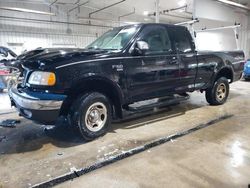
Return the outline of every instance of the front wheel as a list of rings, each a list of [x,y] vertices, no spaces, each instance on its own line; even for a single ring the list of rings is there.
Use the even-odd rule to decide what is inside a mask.
[[[229,93],[229,83],[226,77],[221,77],[214,83],[213,87],[206,90],[206,98],[207,102],[211,105],[220,105],[224,104],[227,100]]]
[[[93,92],[94,93],[89,93],[82,96],[77,99],[73,104],[70,111],[70,115],[71,123],[78,128],[82,136],[85,140],[92,140],[100,136],[104,135],[107,131],[108,128],[111,120],[111,106],[107,97],[101,93]]]

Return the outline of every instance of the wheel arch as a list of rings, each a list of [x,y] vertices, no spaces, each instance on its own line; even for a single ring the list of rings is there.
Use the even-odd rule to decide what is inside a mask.
[[[234,79],[233,68],[229,66],[224,66],[226,67],[222,67],[219,71],[218,70],[214,77],[214,82],[220,78],[223,77],[227,78],[229,81],[230,79],[229,83],[232,83]]]
[[[108,97],[112,104],[112,113],[114,118],[122,118],[122,111],[121,107],[123,103],[124,97],[121,89],[118,84],[111,80],[105,77],[95,75],[87,78],[84,78],[80,79],[69,88],[67,94],[68,96],[63,103],[60,113],[60,115],[62,115],[66,116],[68,113],[70,108],[73,103],[79,96],[89,92],[98,92]]]

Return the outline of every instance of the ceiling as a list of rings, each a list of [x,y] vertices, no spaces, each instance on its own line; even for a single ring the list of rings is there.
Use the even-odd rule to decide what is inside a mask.
[[[89,17],[91,17],[91,22],[93,23],[98,22],[98,24],[106,22],[106,24],[110,24],[113,21],[121,21],[122,23],[129,22],[154,22],[156,17],[152,14],[155,12],[155,0],[125,0],[121,2],[123,0],[0,0],[0,6],[4,6],[24,8],[29,9],[36,10],[51,11],[56,13],[56,16],[52,18],[55,19],[70,21],[85,23],[90,23]],[[192,20],[193,4],[193,0],[159,0],[160,11],[167,10],[165,14],[161,14],[160,19],[161,22],[170,23],[177,23]],[[232,0],[236,2],[244,4],[250,6],[250,0]],[[115,5],[103,10],[90,15],[89,13],[103,8],[113,4]],[[32,14],[27,14],[27,17],[32,17]],[[186,6],[185,8],[179,9],[178,8],[182,7]],[[14,15],[18,16],[18,14],[14,14],[11,12],[13,16]],[[170,9],[176,9],[178,10],[172,10]]]
[[[127,20],[131,19],[135,21],[151,21],[150,18],[154,19],[154,16],[148,17],[145,13],[153,14],[155,11],[155,0],[147,0],[145,4],[145,0],[126,0],[126,1],[120,4],[115,6],[108,9],[109,12],[112,12],[113,15],[122,15],[127,14],[131,12],[135,9],[135,14],[125,17],[123,17],[123,20]],[[164,0],[160,0],[160,10],[164,10],[178,8],[184,5],[187,5],[187,10],[186,8],[180,10],[183,11],[188,10],[189,14],[184,12],[176,11],[170,11],[168,16],[164,15],[161,16],[161,21],[170,22],[175,22],[182,21],[190,19],[192,15],[190,15],[191,11],[192,5],[191,0],[167,0],[169,1]],[[105,0],[101,1],[92,1],[91,3],[93,7],[96,7],[101,8],[106,6],[115,2],[117,2],[117,0]],[[98,13],[94,16],[98,17]]]
[[[36,4],[36,10],[40,10],[39,6],[50,6],[55,9],[60,9],[60,12],[64,12],[66,14],[68,9],[69,10],[80,5],[83,5],[79,7],[70,12],[70,16],[85,17],[83,18],[89,17],[89,13],[102,8],[113,4],[122,1],[120,0],[7,0],[0,0],[0,3],[6,4],[11,7],[16,6],[23,8],[28,8]],[[93,18],[102,18],[116,20],[120,19],[121,21],[152,22],[154,21],[154,16],[148,16],[144,14],[146,13],[153,14],[155,11],[155,0],[126,0],[123,2],[115,5],[97,13],[90,16]],[[182,9],[168,12],[167,15],[161,15],[161,21],[164,22],[173,23],[185,21],[190,20],[192,16],[192,0],[160,0],[160,10],[165,10],[178,8],[182,6],[187,5],[187,7]]]

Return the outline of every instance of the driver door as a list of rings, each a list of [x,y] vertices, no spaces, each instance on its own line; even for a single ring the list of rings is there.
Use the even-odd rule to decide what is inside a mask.
[[[173,54],[171,41],[169,37],[167,29],[165,26],[155,25],[146,25],[141,32],[138,38],[138,41],[144,41],[148,43],[149,49],[143,54],[139,55],[135,55],[133,59],[129,62],[127,75],[128,81],[128,92],[130,97],[132,101],[139,101],[148,99],[158,97],[164,96],[170,93],[174,92],[177,82],[179,82],[179,65],[176,54]]]

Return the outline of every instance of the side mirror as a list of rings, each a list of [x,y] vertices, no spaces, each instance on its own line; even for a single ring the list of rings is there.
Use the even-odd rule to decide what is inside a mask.
[[[7,57],[8,56],[8,52],[7,52],[3,50],[2,52],[0,49],[0,55],[3,57]]]
[[[143,55],[149,50],[149,46],[147,42],[143,41],[137,41],[135,45],[135,49],[133,50],[135,50],[135,54],[142,55]]]

